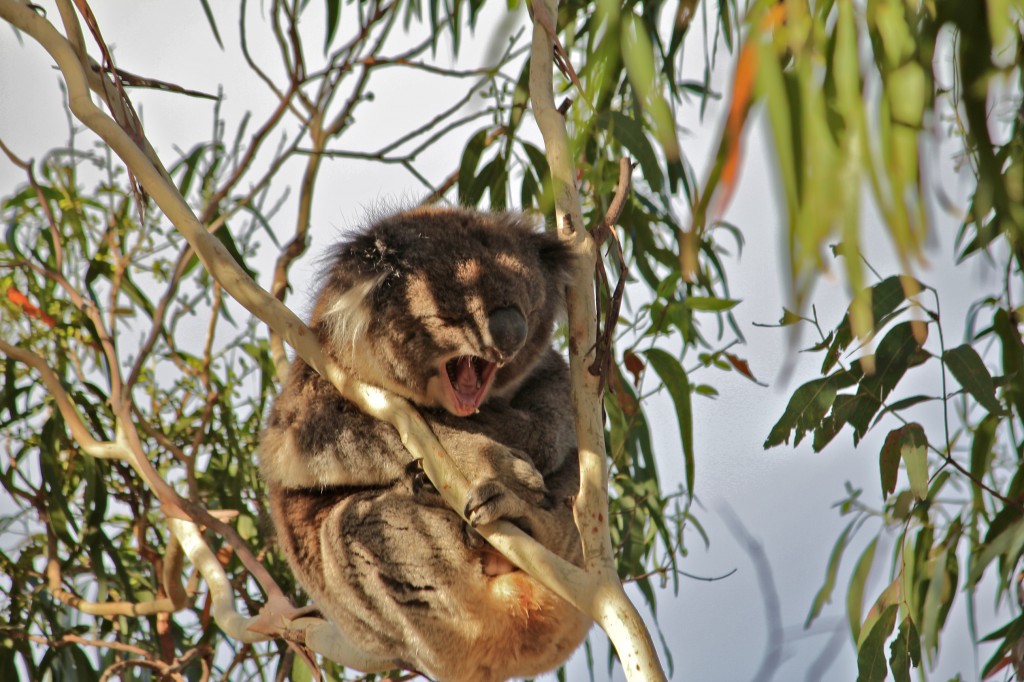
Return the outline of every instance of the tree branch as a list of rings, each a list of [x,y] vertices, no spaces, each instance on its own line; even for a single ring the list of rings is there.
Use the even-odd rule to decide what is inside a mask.
[[[572,398],[575,413],[580,462],[580,491],[573,508],[583,543],[585,567],[593,589],[587,611],[608,634],[619,656],[628,680],[665,680],[651,637],[639,614],[626,595],[618,579],[608,527],[607,462],[603,423],[601,377],[587,371],[594,362],[597,348],[596,309],[593,278],[597,256],[597,247],[584,225],[564,118],[555,106],[552,75],[554,45],[550,29],[545,27],[557,13],[556,0],[533,0],[534,27],[529,82],[534,115],[543,137],[554,189],[556,226],[560,237],[571,245],[577,259],[575,279],[566,291]]]

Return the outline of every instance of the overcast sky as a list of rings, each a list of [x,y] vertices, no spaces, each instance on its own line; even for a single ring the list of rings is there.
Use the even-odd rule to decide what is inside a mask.
[[[777,589],[784,640],[776,680],[855,678],[855,655],[845,623],[845,580],[859,551],[878,528],[869,523],[846,555],[832,603],[810,633],[801,629],[813,596],[820,586],[833,543],[848,521],[830,506],[844,496],[844,481],[865,489],[864,500],[880,505],[877,454],[885,429],[869,436],[857,451],[844,431],[826,452],[814,456],[808,448],[762,451],[762,443],[795,387],[813,377],[819,357],[801,358],[787,383],[779,382],[780,368],[796,353],[783,332],[751,325],[778,321],[786,298],[780,252],[783,219],[775,193],[770,147],[759,122],[747,138],[742,177],[727,219],[741,229],[747,242],[741,259],[727,259],[732,293],[743,302],[734,310],[748,345],[734,349],[770,387],[759,387],[735,374],[709,373],[703,378],[719,390],[718,399],[694,398],[698,517],[711,536],[708,550],[692,532],[683,569],[697,576],[734,575],[714,583],[683,578],[678,598],[667,592],[659,597],[660,626],[674,658],[676,680],[753,680],[764,660],[768,637],[764,596],[750,557],[722,519],[727,506],[762,547]],[[224,117],[234,122],[244,110],[265,111],[271,101],[237,54],[235,2],[220,20],[227,52],[221,53],[210,36],[198,2],[146,0],[126,12],[124,3],[93,3],[106,39],[113,45],[118,65],[129,71],[210,92],[225,84]],[[39,157],[48,149],[65,143],[67,130],[56,74],[43,50],[29,40],[22,46],[7,27],[0,27],[0,138],[22,157]],[[343,229],[358,224],[365,209],[383,202],[420,197],[424,193],[413,177],[399,168],[347,161],[326,162],[314,207],[312,255],[321,252]],[[935,209],[929,269],[917,275],[942,291],[947,343],[960,343],[965,304],[994,276],[978,263],[952,270],[951,246],[959,221]],[[209,137],[211,104],[162,93],[134,93],[149,136],[166,163],[175,153]],[[365,148],[395,138],[395,131],[422,119],[422,108],[431,106],[445,94],[417,87],[414,80],[386,90],[374,87],[376,100],[361,113],[379,122],[376,128],[361,125]],[[718,133],[717,115],[722,108],[712,102],[704,124],[693,107],[681,111],[684,150],[702,178]],[[976,667],[959,600],[946,630],[942,659],[934,679],[944,679],[957,670],[972,680]],[[682,481],[682,459],[675,427],[653,430],[664,484],[670,490]],[[815,297],[824,324],[835,325],[843,314],[844,294],[838,275],[823,277]],[[952,174],[951,145],[933,154],[943,189],[962,206],[969,186]],[[893,272],[888,240],[868,230],[867,251],[876,269]],[[686,64],[691,79],[700,79],[704,59],[698,25],[688,38]],[[312,257],[294,267],[295,310],[304,313],[304,281],[313,280]],[[465,46],[465,63],[488,46],[492,23],[485,18]],[[462,149],[438,149],[432,178],[440,178],[454,168]],[[878,553],[872,596],[884,582],[891,554],[891,538]],[[0,193],[6,195],[23,176],[4,159],[0,159]],[[655,400],[647,407],[651,423],[675,424],[669,404]],[[603,634],[594,629],[596,679],[606,679]],[[579,654],[570,666],[570,679],[585,679],[585,663]],[[292,213],[283,211],[281,234],[291,232]],[[298,185],[297,165],[278,182]],[[724,89],[730,68],[718,68],[717,86]],[[982,598],[978,605],[983,615],[991,600]]]

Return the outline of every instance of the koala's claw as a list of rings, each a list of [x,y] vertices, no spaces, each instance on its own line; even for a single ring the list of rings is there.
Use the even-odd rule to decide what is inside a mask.
[[[530,507],[528,503],[508,489],[504,484],[496,480],[488,480],[472,486],[468,494],[464,514],[472,528],[489,524],[502,519],[509,520],[529,533],[530,531],[526,518],[530,512]]]
[[[495,480],[491,480],[471,486],[468,493],[464,513],[465,517],[473,527],[490,524],[503,516],[508,503],[505,499],[511,494],[503,484]]]
[[[463,542],[466,547],[473,550],[480,550],[487,546],[486,540],[472,527],[467,523],[462,524],[463,532]]]
[[[409,488],[413,494],[422,501],[434,501],[436,497],[440,499],[440,495],[424,471],[420,460],[414,460],[406,466],[405,471]]]

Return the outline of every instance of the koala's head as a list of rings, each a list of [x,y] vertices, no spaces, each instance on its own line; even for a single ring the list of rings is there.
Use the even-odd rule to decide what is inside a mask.
[[[563,306],[563,290],[569,280],[573,256],[557,237],[538,231],[527,217],[513,213],[483,213],[464,209],[422,208],[392,215],[374,223],[333,250],[311,323],[329,354],[365,382],[384,387],[422,406],[443,408],[458,416],[474,414],[490,395],[510,395],[543,356],[549,345],[554,319]]]

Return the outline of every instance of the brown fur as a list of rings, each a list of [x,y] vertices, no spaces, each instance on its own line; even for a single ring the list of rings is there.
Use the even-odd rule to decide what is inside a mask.
[[[565,361],[549,347],[551,331],[570,268],[569,254],[555,238],[535,231],[521,215],[432,208],[403,212],[378,221],[335,248],[310,320],[327,353],[363,381],[391,390],[416,404],[446,450],[472,482],[465,514],[475,526],[506,518],[523,528],[549,549],[579,564],[579,537],[567,502],[578,486],[576,446]],[[364,650],[440,680],[486,682],[535,675],[560,665],[577,646],[590,625],[587,618],[491,550],[461,518],[446,506],[415,466],[392,427],[363,414],[299,359],[270,414],[259,452],[278,537],[292,568],[319,608]]]

